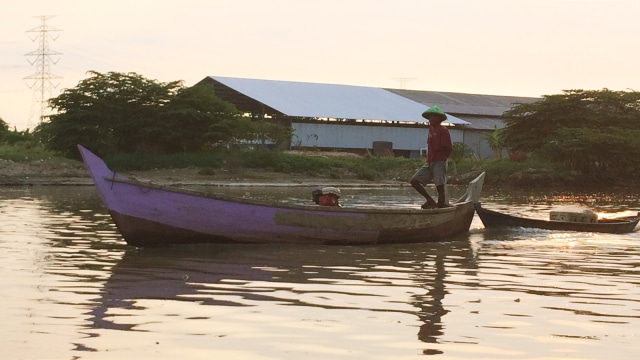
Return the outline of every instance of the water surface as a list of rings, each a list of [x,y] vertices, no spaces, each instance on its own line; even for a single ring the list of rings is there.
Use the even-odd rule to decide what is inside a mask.
[[[640,233],[618,235],[519,229],[486,230],[476,216],[469,234],[442,243],[374,246],[194,245],[139,250],[124,243],[92,187],[34,187],[30,188],[0,188],[0,246],[1,318],[0,343],[7,354],[16,354],[14,358],[105,359],[129,357],[139,359],[214,359],[415,359],[430,355],[443,359],[632,359],[640,355]],[[638,194],[562,193],[518,192],[489,188],[483,199],[484,206],[544,218],[556,205],[586,204],[607,213],[634,212],[639,210]],[[420,201],[410,188],[388,189],[343,189],[343,204],[363,206],[369,203],[419,207]],[[308,201],[311,189],[223,188],[213,190],[258,197],[278,197],[291,202]]]

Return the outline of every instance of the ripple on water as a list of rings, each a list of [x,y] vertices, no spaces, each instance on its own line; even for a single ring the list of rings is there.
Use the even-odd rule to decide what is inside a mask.
[[[622,358],[640,351],[637,338],[640,299],[638,233],[619,235],[559,232],[521,229],[486,231],[476,217],[469,235],[460,241],[429,244],[354,247],[263,245],[197,245],[152,249],[136,249],[126,246],[92,190],[65,189],[0,191],[0,246],[3,256],[0,268],[3,290],[1,315],[7,324],[0,332],[4,348],[29,358],[86,356],[90,353],[141,358],[209,357],[248,358],[415,358],[424,354],[442,354],[450,358],[498,358],[523,359],[567,357],[579,359]],[[413,192],[405,190],[374,194],[377,201],[408,206],[419,204]],[[520,211],[542,214],[550,205],[519,203]],[[346,199],[353,204],[366,204],[370,198],[355,192]]]

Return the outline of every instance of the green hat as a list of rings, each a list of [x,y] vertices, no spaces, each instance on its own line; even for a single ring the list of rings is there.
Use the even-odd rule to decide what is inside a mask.
[[[422,113],[422,117],[426,119],[428,119],[429,115],[438,115],[442,121],[446,120],[447,118],[446,114],[442,111],[438,105],[433,105],[433,106],[429,108]]]

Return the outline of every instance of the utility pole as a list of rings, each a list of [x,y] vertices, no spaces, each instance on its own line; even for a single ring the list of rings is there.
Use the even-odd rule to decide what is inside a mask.
[[[44,119],[47,107],[47,100],[51,96],[52,90],[60,84],[53,81],[61,78],[55,75],[50,72],[52,63],[54,65],[59,61],[61,53],[54,51],[49,48],[49,40],[55,41],[59,36],[60,30],[47,25],[47,20],[55,16],[37,16],[33,18],[40,19],[41,25],[27,31],[31,40],[38,43],[38,49],[25,54],[30,64],[34,66],[35,72],[23,79],[30,81],[28,85],[33,91],[33,99],[31,112],[28,121],[28,127],[31,127],[31,121],[34,115],[37,106],[38,112],[38,124]]]

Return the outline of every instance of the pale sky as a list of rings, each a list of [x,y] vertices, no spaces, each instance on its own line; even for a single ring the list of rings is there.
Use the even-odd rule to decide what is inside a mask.
[[[51,95],[55,98],[64,88],[74,88],[92,70],[100,72],[131,72],[163,82],[183,80],[188,87],[210,75],[232,77],[324,83],[496,95],[531,96],[558,94],[567,89],[602,90],[640,90],[640,1],[636,0],[183,0],[6,0],[0,16],[0,118],[21,130],[37,125],[40,105],[34,104],[32,81],[24,79],[38,71],[25,55],[40,48],[27,31],[41,26],[40,16],[51,16],[46,25],[59,31],[50,33],[58,38],[49,40],[49,49],[63,54],[51,58],[59,61],[49,69],[51,73],[61,77]]]

